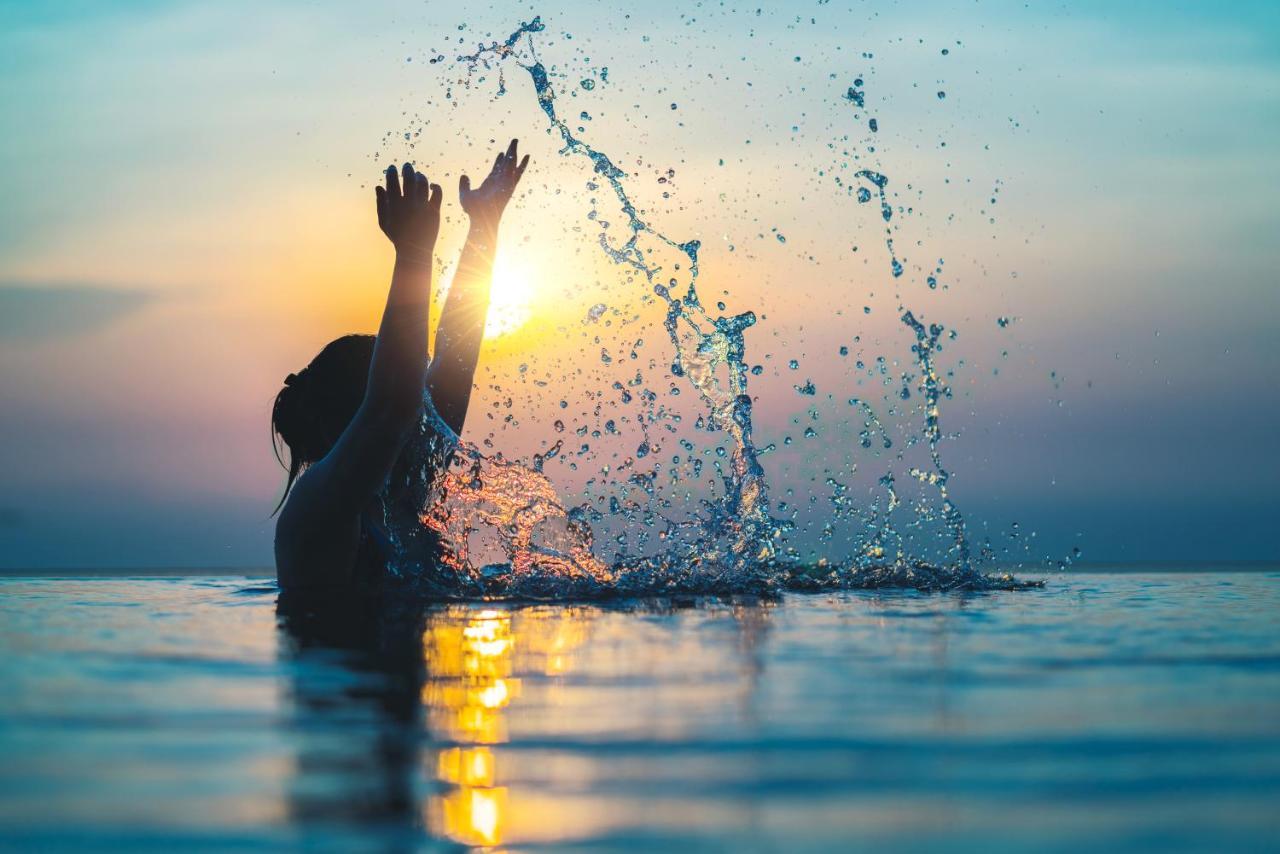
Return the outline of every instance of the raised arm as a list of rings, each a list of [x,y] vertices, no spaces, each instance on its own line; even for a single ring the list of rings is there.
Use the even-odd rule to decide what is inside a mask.
[[[455,434],[461,434],[469,403],[488,306],[500,219],[528,163],[528,156],[518,159],[518,141],[513,139],[506,151],[498,155],[489,174],[480,186],[473,190],[468,176],[462,175],[459,184],[460,201],[470,220],[470,228],[457,271],[448,292],[436,337],[436,356],[428,373],[428,386],[437,412]]]
[[[333,585],[349,580],[360,536],[360,514],[381,489],[408,435],[418,424],[428,363],[428,335],[432,254],[440,224],[441,189],[405,163],[401,175],[392,167],[386,173],[386,186],[376,188],[378,223],[395,248],[396,257],[391,283],[371,363],[365,398],[349,425],[326,456],[311,466],[295,485],[278,521],[276,535],[277,566],[281,584]]]
[[[430,305],[431,268],[434,246],[439,233],[442,192],[438,185],[430,185],[426,177],[405,163],[402,189],[394,168],[388,169],[385,187],[376,187],[378,220],[381,228],[394,245],[396,255],[391,284],[374,349],[365,399],[353,423],[359,422],[362,412],[380,422],[390,422],[402,432],[417,424],[428,365],[428,336]],[[390,453],[387,468],[397,454]]]

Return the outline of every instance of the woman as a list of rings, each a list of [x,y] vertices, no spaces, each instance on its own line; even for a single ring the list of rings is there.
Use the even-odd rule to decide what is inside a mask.
[[[287,377],[272,409],[273,430],[289,451],[288,476],[275,536],[275,554],[280,588],[342,590],[374,580],[389,555],[379,498],[405,443],[421,424],[425,386],[438,417],[455,436],[462,433],[485,321],[500,218],[528,163],[528,156],[518,162],[517,140],[512,140],[506,152],[498,154],[488,178],[474,191],[465,175],[459,181],[460,202],[470,219],[470,231],[438,325],[434,359],[427,354],[433,250],[439,232],[442,190],[408,164],[387,170],[385,186],[376,187],[378,223],[396,250],[391,284],[378,336],[349,335],[329,343],[304,371]]]

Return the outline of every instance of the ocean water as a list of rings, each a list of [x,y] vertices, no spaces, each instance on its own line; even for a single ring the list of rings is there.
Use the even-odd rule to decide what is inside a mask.
[[[359,612],[281,616],[270,580],[241,578],[5,578],[0,588],[0,849],[270,850],[306,844],[320,850],[429,850],[459,847],[785,851],[850,850],[1276,850],[1280,822],[1280,572],[1140,572],[1056,574],[1041,589],[985,592],[846,591],[753,598],[631,600],[607,604],[448,603],[366,621]]]

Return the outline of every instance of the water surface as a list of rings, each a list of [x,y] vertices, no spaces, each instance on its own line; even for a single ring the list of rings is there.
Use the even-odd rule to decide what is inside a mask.
[[[448,605],[401,621],[282,621],[270,582],[243,578],[0,579],[0,845],[235,849],[310,845],[337,850],[408,850],[454,846],[800,850],[1078,849],[1255,850],[1273,847],[1280,832],[1280,573],[1151,573],[1059,575],[1040,591],[932,595],[886,591],[625,605]]]

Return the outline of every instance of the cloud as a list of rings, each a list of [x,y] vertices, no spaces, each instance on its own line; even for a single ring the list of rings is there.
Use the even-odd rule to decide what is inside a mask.
[[[138,310],[153,299],[153,295],[142,291],[75,284],[55,284],[33,285],[14,283],[0,283],[0,340],[7,339],[69,337],[97,331]]]

